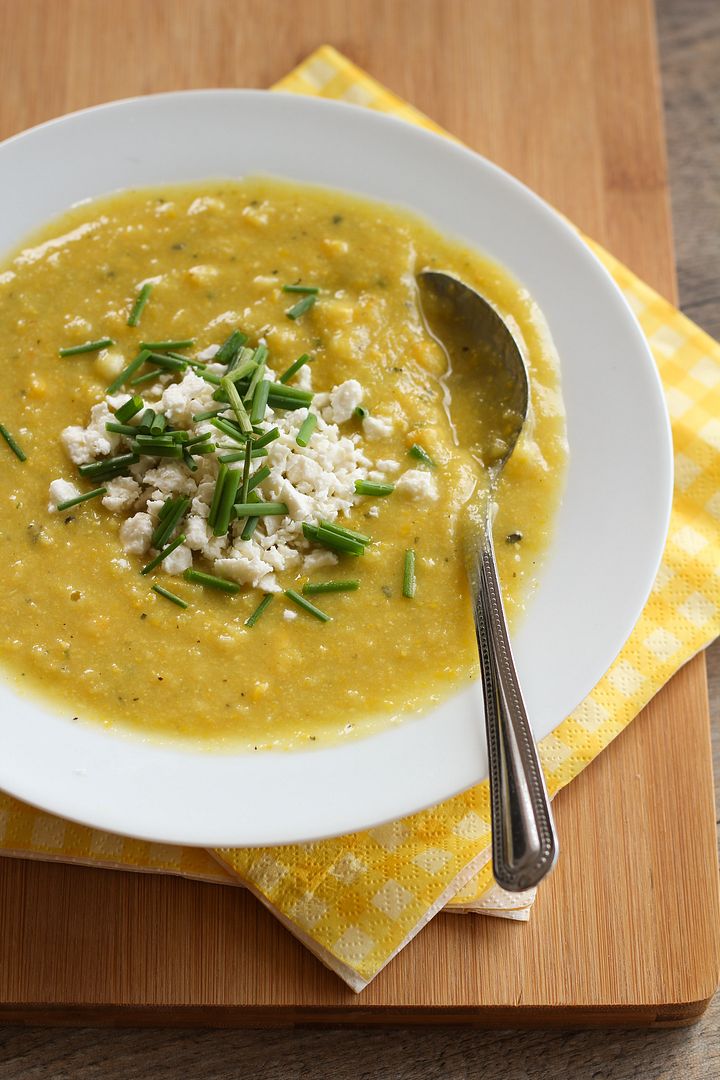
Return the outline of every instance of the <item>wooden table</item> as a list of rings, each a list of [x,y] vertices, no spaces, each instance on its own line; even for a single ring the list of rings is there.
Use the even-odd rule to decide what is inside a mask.
[[[22,84],[10,78],[6,88],[18,129],[38,117],[36,111],[52,78],[52,61],[64,40],[62,22],[67,8],[85,18],[70,36],[70,53],[61,70],[65,108],[88,103],[87,86],[75,81],[77,53],[95,47],[93,94],[100,100],[139,90],[137,83],[127,84],[125,59],[140,43],[143,24],[150,35],[171,26],[163,21],[172,7],[178,62],[189,84],[209,82],[182,47],[182,20],[213,9],[220,17],[220,32],[214,36],[218,84],[268,83],[321,40],[328,39],[462,137],[494,157],[498,148],[473,138],[479,107],[473,100],[475,47],[482,53],[482,35],[468,32],[478,14],[497,21],[499,5],[452,3],[458,24],[442,37],[437,33],[440,4],[432,0],[386,5],[345,2],[310,4],[288,17],[285,4],[146,4],[74,3],[63,5],[26,0],[22,19],[12,18],[33,45],[32,62],[24,63]],[[677,1075],[681,1067],[688,1079],[716,1074],[720,1068],[716,1041],[717,1009],[694,1031],[611,1035],[479,1035],[468,1032],[298,1032],[266,1035],[238,1032],[97,1032],[0,1031],[0,1078],[62,1075],[109,1076],[154,1074],[171,1078],[192,1071],[208,1076],[248,1075],[290,1078],[309,1072],[313,1076],[458,1077],[479,1074],[501,1064],[504,1077],[594,1075],[612,1077]],[[607,145],[609,178],[605,212],[599,215],[573,181],[573,157],[596,149],[597,132],[587,143],[568,145],[567,182],[551,192],[539,160],[537,174],[524,176],[618,254],[636,250],[635,269],[667,291],[672,288],[672,265],[660,265],[631,242],[650,222],[664,222],[662,176],[651,175],[657,149],[638,131],[639,160],[623,160],[623,146]],[[697,21],[687,20],[688,5],[662,5],[662,27],[675,50],[667,52],[670,91],[675,62],[680,73],[692,45],[704,62],[693,78],[691,106],[683,113],[682,82],[669,101],[670,138],[680,177],[679,191],[695,209],[704,186],[698,183],[697,162],[689,159],[687,187],[682,186],[689,146],[682,138],[692,123],[698,125],[703,85],[701,77],[718,80],[718,29],[710,1],[692,5]],[[712,292],[701,287],[718,275],[697,262],[697,249],[708,232],[697,229],[694,244],[680,247],[695,256],[688,272],[697,278],[692,294],[701,302],[693,317],[712,318]],[[176,82],[169,50],[159,56],[150,48],[143,90],[167,88]],[[600,134],[607,133],[625,72],[618,83],[608,87],[609,112],[596,117]],[[631,2],[618,6],[616,17],[644,20],[644,4]],[[1,67],[7,71],[14,55],[16,41],[0,38]],[[513,151],[523,160],[520,132],[516,147],[511,137],[503,163],[513,169]],[[592,17],[594,4],[566,5],[576,18]],[[266,20],[274,26],[270,37],[247,32]],[[0,21],[18,10],[15,1],[0,3]],[[562,70],[556,70],[559,107],[573,109],[562,97]],[[407,55],[399,66],[395,59],[399,39],[406,42]],[[38,35],[42,16],[48,17],[51,36]],[[253,58],[243,70],[243,39]],[[257,40],[272,40],[272,51],[257,47]],[[502,108],[503,102],[489,101],[480,108]],[[597,49],[612,48],[612,40],[598,41]],[[102,27],[96,23],[98,8],[106,13]],[[689,237],[680,216],[679,239]],[[518,5],[504,5],[511,19]],[[564,141],[552,128],[543,134]],[[548,22],[553,5],[544,5]],[[271,7],[282,12],[273,20]]]

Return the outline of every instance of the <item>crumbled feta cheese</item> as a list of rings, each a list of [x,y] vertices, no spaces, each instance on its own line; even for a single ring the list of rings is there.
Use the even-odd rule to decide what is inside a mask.
[[[337,556],[328,550],[316,549],[305,555],[303,562],[303,568],[304,572],[309,573],[317,569],[337,564],[338,560]]]
[[[330,402],[323,415],[326,420],[339,424],[345,422],[351,418],[356,407],[363,401],[363,388],[357,380],[351,378],[333,388],[330,394]]]
[[[205,362],[212,360],[220,349],[220,344],[212,344],[197,354],[197,360]]]
[[[62,479],[57,479],[52,481],[49,487],[49,498],[48,511],[52,513],[57,511],[58,504],[65,502],[78,496],[81,494],[80,490],[72,483]]]
[[[211,196],[201,196],[194,199],[188,208],[187,215],[190,216],[200,214],[212,210],[224,210],[225,204],[221,199]]]
[[[302,557],[299,551],[284,543],[274,543],[270,546],[264,546],[263,558],[274,570],[279,571],[298,567],[302,561]]]
[[[374,464],[364,453],[362,437],[357,430],[344,435],[338,425],[350,419],[363,398],[363,387],[353,378],[334,387],[330,393],[314,394],[313,409],[318,421],[308,447],[299,447],[296,434],[309,413],[306,408],[288,412],[268,409],[259,430],[278,429],[279,436],[269,444],[262,465],[269,473],[255,490],[263,500],[282,502],[288,506],[288,515],[261,517],[251,539],[241,539],[246,520],[234,521],[227,535],[215,537],[207,521],[215,489],[219,462],[214,455],[196,456],[196,471],[191,473],[180,459],[144,458],[130,467],[130,475],[109,481],[103,504],[108,510],[130,514],[120,527],[120,541],[127,555],[144,555],[152,546],[152,535],[167,497],[186,495],[191,501],[188,514],[175,533],[184,532],[185,542],[163,561],[163,571],[175,575],[190,567],[195,553],[207,560],[213,573],[264,592],[282,591],[277,575],[288,570],[305,573],[338,563],[335,553],[312,546],[303,534],[303,522],[334,521],[349,514],[357,504],[355,482],[368,477],[380,479],[401,467],[391,459]],[[213,387],[190,370],[179,380],[171,373],[162,374],[144,392],[145,399],[175,427],[195,434],[218,433],[207,421],[193,422],[194,415],[211,407]],[[83,463],[108,454],[121,444],[128,448],[129,439],[105,431],[106,422],[128,399],[128,393],[112,395],[92,409],[89,427],[68,428],[62,438],[73,461]],[[437,494],[422,487],[431,476],[412,469],[397,483],[414,497],[436,498]],[[78,493],[75,486],[56,480],[50,491],[54,504]],[[383,437],[392,431],[392,421],[369,417],[372,437]],[[199,355],[208,362],[208,368],[223,373],[225,368],[211,362],[219,349],[215,344]],[[297,385],[310,388],[312,377],[307,365],[299,371]],[[265,378],[274,379],[274,372],[268,367]],[[377,507],[370,507],[368,514],[377,513]]]
[[[306,391],[312,391],[312,370],[309,364],[304,364],[298,371],[295,377],[294,384],[297,388]]]
[[[163,392],[158,408],[174,426],[189,427],[192,422],[192,416],[196,413],[207,409],[212,402],[213,386],[192,371],[187,371],[181,382],[168,385]]]
[[[185,272],[186,278],[193,284],[200,287],[205,287],[209,285],[219,273],[218,268],[212,265],[204,264],[199,264],[188,268]]]
[[[140,512],[125,520],[120,527],[120,540],[124,551],[128,554],[143,554],[148,550],[154,528],[153,519],[146,512]]]
[[[228,557],[224,557],[214,560],[214,571],[221,576],[245,585],[271,592],[280,591],[280,586],[275,579],[272,567],[260,557],[260,547],[252,541],[241,541],[236,543]]]
[[[192,553],[188,547],[181,545],[167,555],[161,565],[164,572],[171,575],[181,574],[192,565],[193,558]]]
[[[207,544],[210,538],[206,518],[198,515],[192,514],[186,520],[183,526],[183,531],[186,537],[186,543],[188,547],[193,550],[202,551]]]
[[[183,464],[173,459],[166,461],[162,461],[154,468],[148,470],[143,477],[144,484],[151,485],[164,494],[196,494],[196,483]]]
[[[388,437],[392,434],[393,428],[393,424],[391,420],[379,417],[368,415],[362,420],[363,433],[368,440],[377,440]]]
[[[111,454],[119,445],[120,435],[106,431],[105,424],[115,418],[104,401],[91,407],[91,417],[89,425],[85,428],[78,425],[69,426],[61,433],[61,440],[66,451],[72,462],[79,465],[89,463],[97,458]]]
[[[283,611],[283,618],[288,621],[292,621],[298,617],[298,613],[286,607]]]
[[[102,499],[102,505],[112,512],[118,512],[130,509],[134,505],[140,494],[140,485],[131,477],[122,477],[106,482],[107,493]]]
[[[396,481],[395,488],[396,492],[405,492],[413,499],[418,501],[425,500],[435,501],[439,497],[435,478],[430,472],[418,469],[409,469]]]
[[[194,498],[192,499],[191,508],[192,513],[206,519],[209,513],[215,486],[215,480],[203,480],[198,484],[197,491]]]

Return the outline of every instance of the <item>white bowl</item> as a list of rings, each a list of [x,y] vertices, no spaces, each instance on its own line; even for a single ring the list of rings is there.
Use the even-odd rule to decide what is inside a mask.
[[[526,286],[542,308],[561,357],[571,455],[567,487],[554,542],[535,597],[513,645],[536,737],[550,733],[590,691],[621,649],[646,601],[664,546],[671,502],[671,438],[660,382],[641,329],[612,279],[570,226],[528,189],[483,158],[441,137],[369,110],[303,97],[255,91],[215,90],[151,96],[100,106],[43,125],[0,144],[0,252],[13,247],[30,231],[75,202],[127,187],[263,173],[339,188],[409,207],[501,263]],[[469,687],[426,715],[373,736],[333,748],[291,753],[213,755],[106,733],[101,727],[75,725],[0,685],[0,788],[56,814],[107,830],[160,841],[206,846],[280,844],[354,831],[425,808],[477,783],[487,774],[480,688]]]

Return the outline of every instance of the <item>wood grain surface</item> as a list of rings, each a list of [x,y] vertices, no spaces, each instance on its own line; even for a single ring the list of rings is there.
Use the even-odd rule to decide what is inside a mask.
[[[496,1022],[519,1023],[524,1009],[594,1001],[700,1001],[712,991],[710,964],[699,983],[696,958],[713,950],[713,931],[687,881],[711,880],[713,836],[707,826],[710,794],[702,661],[684,670],[643,715],[557,802],[565,857],[526,928],[479,919],[439,918],[358,1001],[348,995],[248,897],[238,901],[236,891],[101,872],[12,864],[2,876],[0,987],[24,990],[24,1001],[108,1001],[174,1003],[172,990],[193,984],[205,1001],[227,1002],[244,979],[259,1000],[294,1002],[287,988],[296,979],[313,1005],[352,1003],[361,1009],[390,999],[410,1006],[452,989],[456,999],[497,1003]],[[674,288],[664,159],[648,5],[637,0],[532,2],[325,0],[291,10],[274,0],[158,0],[153,2],[2,0],[0,4],[0,69],[6,74],[0,106],[0,136],[80,105],[140,92],[196,85],[267,85],[321,41],[330,41],[471,144],[521,176],[670,297]],[[246,1075],[268,1077],[470,1077],[495,1067],[505,1077],[706,1077],[720,1070],[711,1014],[693,1033],[483,1035],[425,1030],[342,1032],[64,1032],[7,1028],[1,1033],[0,1077]],[[663,4],[663,24],[677,61],[669,69],[671,146],[701,124],[703,86],[694,58],[702,54],[709,79],[720,70],[716,5]],[[679,824],[703,837],[697,851],[677,850],[678,873],[670,873],[669,842]],[[688,205],[698,205],[697,156],[684,164]],[[613,874],[605,868],[608,841],[619,837]],[[693,273],[700,275],[690,247],[680,247]],[[666,783],[677,799],[663,804],[658,793]],[[692,70],[692,99],[682,103]],[[700,300],[712,311],[710,291]],[[209,921],[198,936],[197,919]]]

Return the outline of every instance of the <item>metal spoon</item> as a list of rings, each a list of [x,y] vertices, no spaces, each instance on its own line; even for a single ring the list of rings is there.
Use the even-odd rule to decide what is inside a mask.
[[[461,382],[461,392],[474,392],[492,422],[473,426],[472,432],[462,432],[462,441],[487,470],[488,481],[487,498],[476,528],[468,528],[467,559],[483,684],[491,793],[493,871],[496,881],[507,891],[518,892],[535,886],[550,872],[557,858],[558,844],[550,805],[513,658],[501,595],[492,536],[493,499],[501,473],[514,449],[526,418],[529,399],[528,377],[522,354],[507,325],[485,299],[453,276],[444,272],[422,271],[417,278],[423,315],[429,332],[442,347],[448,360],[448,375]]]

